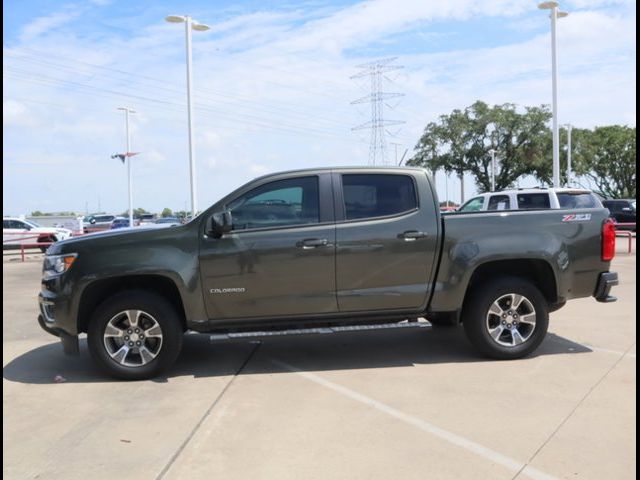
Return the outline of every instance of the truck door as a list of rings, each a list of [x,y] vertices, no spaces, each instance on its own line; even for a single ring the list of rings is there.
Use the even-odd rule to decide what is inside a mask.
[[[331,173],[283,178],[258,185],[227,203],[226,209],[231,211],[234,230],[220,238],[203,237],[200,253],[201,276],[208,315],[212,319],[225,319],[305,315],[337,312],[335,289],[335,230]]]
[[[418,309],[425,306],[431,286],[439,232],[439,225],[433,193],[424,173],[419,171],[406,173],[334,173],[334,188],[336,192],[336,230],[337,240],[336,263],[338,307],[341,312],[357,311],[405,309]]]

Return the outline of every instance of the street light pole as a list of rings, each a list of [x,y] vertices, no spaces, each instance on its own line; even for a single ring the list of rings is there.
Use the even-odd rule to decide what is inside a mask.
[[[495,149],[490,149],[489,152],[491,155],[491,191],[494,192],[495,190],[495,176],[496,170],[495,153],[496,153]]]
[[[566,185],[569,186],[571,185],[572,167],[572,157],[571,159],[572,151],[572,142],[571,138],[572,128],[573,128],[571,124],[566,124],[565,127],[567,130],[567,156]]]
[[[557,96],[557,52],[556,23],[558,18],[566,17],[568,13],[558,11],[559,2],[553,1],[549,1],[538,4],[538,8],[546,10],[551,10],[550,16],[551,22],[552,64],[552,138],[553,145],[552,149],[553,155],[553,187],[560,187],[560,173],[559,150],[559,132],[558,119]]]
[[[187,92],[188,130],[189,163],[190,169],[191,208],[192,219],[197,214],[196,184],[196,172],[194,142],[193,113],[192,82],[192,30],[201,31],[209,30],[210,27],[195,21],[189,16],[168,15],[165,20],[170,23],[185,23],[186,49],[186,70]]]
[[[129,113],[135,113],[135,111],[127,107],[118,107],[117,109],[125,112],[126,140],[126,147],[125,158],[127,162],[128,179],[129,215],[129,226],[134,227],[133,220],[132,183],[131,166],[131,153],[130,142],[129,119]]]
[[[197,211],[196,188],[197,190],[196,179],[195,154],[194,148],[193,125],[193,110],[192,87],[192,44],[191,40],[192,26],[192,22],[191,17],[186,16],[185,26],[186,44],[186,71],[187,93],[188,133],[190,175],[191,197],[191,202],[192,218],[196,216]]]
[[[447,172],[445,172],[445,192],[446,202],[446,206],[449,207],[449,191],[448,187],[449,181],[449,173]]]

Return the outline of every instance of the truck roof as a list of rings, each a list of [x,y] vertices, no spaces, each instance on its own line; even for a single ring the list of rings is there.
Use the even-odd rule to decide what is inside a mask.
[[[480,196],[494,195],[497,194],[522,193],[526,194],[533,193],[546,193],[550,192],[561,193],[591,193],[591,191],[587,189],[582,188],[562,187],[557,188],[551,187],[534,187],[532,188],[521,188],[515,189],[501,190],[493,192],[487,192],[477,195]]]
[[[409,166],[335,166],[331,167],[322,167],[310,168],[296,169],[269,173],[256,178],[256,179],[260,179],[278,175],[301,173],[316,173],[336,171],[362,171],[364,172],[369,171],[373,172],[396,171],[428,171],[426,168]]]

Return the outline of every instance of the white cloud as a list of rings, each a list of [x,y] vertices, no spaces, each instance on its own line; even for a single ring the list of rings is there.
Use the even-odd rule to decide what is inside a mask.
[[[157,150],[152,150],[145,152],[140,152],[139,158],[141,159],[141,163],[146,164],[157,166],[160,164],[167,162],[167,158],[164,154]]]
[[[15,100],[3,100],[3,125],[19,127],[32,127],[37,125],[37,119],[34,117],[25,104]]]
[[[299,30],[277,44],[279,48],[295,52],[324,50],[335,55],[346,49],[364,45],[372,41],[379,40],[394,33],[414,28],[428,21],[448,19],[453,20],[462,20],[477,16],[512,16],[523,12],[531,3],[524,0],[451,0],[444,2],[426,2],[422,0],[405,0],[400,4],[395,0],[379,0],[375,1],[364,1],[343,9],[325,18],[309,22]]]
[[[620,6],[631,7],[635,6],[635,0],[571,0],[566,4],[572,8],[590,9],[604,7],[609,7]]]
[[[62,26],[75,19],[81,14],[81,10],[73,10],[69,9],[64,11],[37,18],[25,26],[20,37],[23,42],[27,42],[52,30]]]
[[[272,170],[269,166],[265,165],[257,164],[251,164],[249,167],[249,171],[252,175],[257,176],[263,175],[268,173]]]
[[[349,80],[357,64],[371,59],[361,49],[409,32],[425,41],[452,37],[442,45],[466,45],[461,48],[401,56],[400,62],[407,67],[393,88],[407,95],[389,116],[408,121],[395,141],[411,150],[428,120],[481,99],[493,103],[512,102],[523,105],[550,103],[550,54],[548,20],[529,0],[458,0],[439,2],[381,0],[360,2],[347,7],[295,8],[230,15],[221,23],[212,23],[212,32],[194,34],[194,65],[196,153],[199,205],[207,205],[247,180],[270,171],[316,166],[366,164],[369,151],[366,132],[356,136],[349,127],[368,121],[369,109],[350,106],[349,101],[368,93],[368,87]],[[6,138],[4,157],[48,160],[24,177],[28,163],[11,162],[5,176],[7,212],[22,213],[10,205],[26,205],[34,193],[15,187],[14,175],[35,186],[56,173],[54,162],[64,163],[70,183],[83,186],[60,197],[61,209],[84,209],[85,200],[95,204],[99,194],[104,208],[123,212],[127,204],[125,169],[109,156],[124,149],[124,120],[115,107],[129,105],[139,112],[132,119],[132,149],[143,153],[134,165],[135,203],[148,209],[181,208],[189,196],[189,181],[184,78],[184,36],[180,29],[162,22],[136,25],[129,34],[100,31],[94,36],[70,35],[64,23],[70,19],[65,12],[42,17],[26,26],[18,44],[5,46],[6,71],[3,110]],[[635,14],[629,14],[626,7],[575,11],[575,2],[570,16],[559,23],[560,95],[560,119],[581,126],[624,122],[635,124]],[[460,42],[468,27],[482,29],[482,17],[500,17],[506,26],[516,24],[522,40],[493,42],[491,48]],[[431,22],[446,22],[452,32],[431,31]],[[41,99],[51,103],[23,103],[23,99]]]

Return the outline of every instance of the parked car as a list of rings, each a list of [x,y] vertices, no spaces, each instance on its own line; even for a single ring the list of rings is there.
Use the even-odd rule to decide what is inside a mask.
[[[3,249],[17,248],[22,245],[27,245],[36,243],[53,242],[70,238],[72,235],[72,231],[64,228],[48,227],[44,227],[32,221],[18,218],[3,217]],[[39,247],[43,252],[47,250],[48,246],[44,245]]]
[[[182,224],[182,223],[179,218],[175,217],[164,217],[156,220],[152,225],[153,225],[157,227],[164,227],[177,226]]]
[[[457,211],[458,207],[454,206],[440,206],[440,212],[444,214],[453,212]]]
[[[184,225],[165,229],[134,229],[72,239],[53,244],[44,260],[39,322],[43,330],[60,337],[66,353],[79,353],[78,335],[85,331],[90,353],[99,366],[113,376],[126,379],[151,378],[173,364],[182,348],[184,331],[233,335],[264,330],[304,331],[309,328],[396,323],[426,317],[435,327],[462,324],[471,343],[486,357],[511,360],[530,354],[541,344],[547,332],[549,315],[571,299],[592,296],[599,302],[615,302],[609,291],[618,283],[617,273],[608,271],[616,249],[614,224],[599,203],[591,207],[507,211],[501,215],[479,212],[441,216],[434,186],[425,168],[389,168],[328,168],[288,172],[263,176],[235,190]]]
[[[616,223],[636,223],[636,199],[611,199],[602,201],[604,207],[610,211],[610,215]],[[635,232],[637,227],[633,226],[628,226],[618,227],[616,228],[631,230]]]
[[[460,207],[457,211],[461,212],[534,209],[590,208],[602,208],[602,204],[599,198],[590,190],[570,188],[535,188],[531,189],[520,189],[486,193],[475,196]]]
[[[130,221],[129,218],[119,217],[117,217],[111,222],[110,229],[126,228],[131,227]],[[138,225],[134,219],[134,223],[133,226],[134,226]]]
[[[95,231],[101,230],[110,229],[112,223],[117,217],[116,215],[106,214],[97,214],[95,215],[90,215],[84,218],[83,222],[84,224],[84,229],[85,233],[89,233]]]
[[[144,226],[155,223],[158,218],[156,214],[141,214],[136,217],[136,221],[137,220],[139,225]]]

